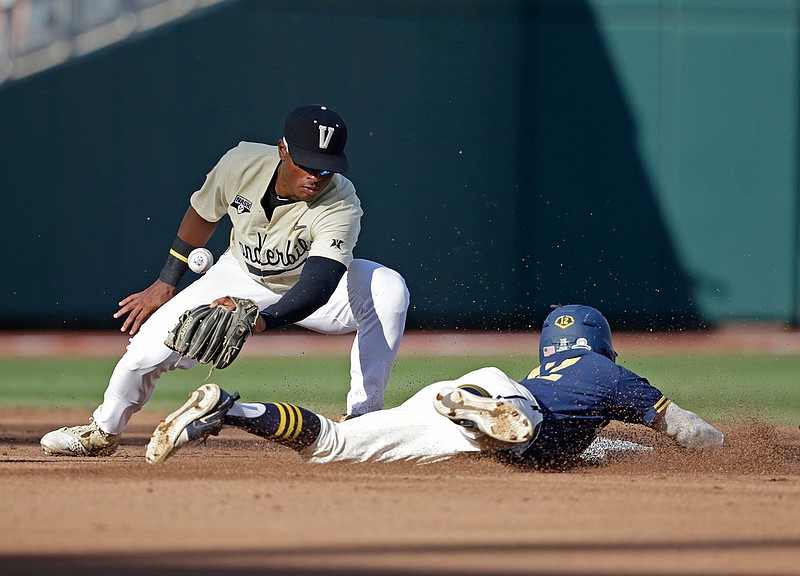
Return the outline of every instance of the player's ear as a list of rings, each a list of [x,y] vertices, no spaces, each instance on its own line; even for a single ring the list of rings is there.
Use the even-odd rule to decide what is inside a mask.
[[[283,159],[288,152],[288,147],[284,137],[282,137],[279,141],[278,143],[279,153],[280,158]]]

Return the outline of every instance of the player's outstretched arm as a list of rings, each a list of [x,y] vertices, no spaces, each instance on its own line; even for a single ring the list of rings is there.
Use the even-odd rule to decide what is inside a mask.
[[[724,435],[719,431],[694,413],[683,409],[673,402],[668,405],[661,418],[653,422],[652,428],[667,435],[673,439],[680,445],[688,448],[699,449],[716,447],[722,445],[724,441]]]
[[[128,331],[130,335],[135,335],[143,322],[162,305],[174,296],[176,288],[167,284],[160,280],[156,280],[152,285],[142,291],[128,296],[119,303],[120,309],[114,314],[114,318],[119,318],[128,315],[121,328],[122,333]]]

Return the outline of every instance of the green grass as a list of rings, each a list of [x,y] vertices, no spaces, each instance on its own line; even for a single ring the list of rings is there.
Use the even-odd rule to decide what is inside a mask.
[[[326,414],[335,415],[344,412],[346,395],[349,388],[349,357],[289,357],[263,359],[243,358],[224,370],[214,370],[210,377],[208,366],[199,366],[187,371],[180,370],[168,373],[160,379],[153,397],[144,409],[163,411],[183,402],[191,391],[208,379],[229,391],[238,390],[245,400],[289,401]],[[93,408],[100,402],[109,377],[116,363],[116,359],[76,358],[39,358],[35,359],[0,359],[0,407]],[[436,381],[456,377],[470,370],[493,364],[511,374],[523,374],[527,363],[518,360],[472,357],[468,358],[399,359],[395,367],[392,384],[387,392],[386,406],[396,406],[423,386]]]
[[[657,355],[645,356],[627,356],[622,364],[645,377],[682,406],[714,421],[733,421],[755,415],[767,421],[785,424],[800,423],[800,356],[794,356],[704,356],[694,357]],[[245,400],[289,401],[328,415],[343,413],[349,378],[349,359],[345,357],[288,357],[264,359],[243,358],[223,371],[215,370],[209,379],[230,391],[237,389]],[[116,363],[115,359],[63,358],[39,358],[35,359],[0,359],[0,407],[93,409],[100,401],[108,379]],[[420,388],[435,381],[450,379],[482,366],[497,366],[515,379],[520,379],[535,365],[530,357],[468,356],[470,357],[400,358],[395,367],[386,400],[388,406],[397,405]],[[165,412],[183,402],[190,391],[205,381],[209,370],[203,365],[190,370],[172,372],[162,377],[151,401],[144,410]]]
[[[800,425],[800,356],[687,356],[656,355],[652,356],[630,356],[623,364],[635,372],[646,376],[650,382],[683,407],[716,421],[736,421],[754,416],[776,423]]]

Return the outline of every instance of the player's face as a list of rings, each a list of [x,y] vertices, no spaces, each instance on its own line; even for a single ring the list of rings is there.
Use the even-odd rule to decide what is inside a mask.
[[[281,197],[298,201],[311,202],[326,188],[333,176],[333,173],[323,174],[318,170],[296,165],[281,141],[279,147],[279,152],[282,162],[279,168],[276,183],[276,192]]]

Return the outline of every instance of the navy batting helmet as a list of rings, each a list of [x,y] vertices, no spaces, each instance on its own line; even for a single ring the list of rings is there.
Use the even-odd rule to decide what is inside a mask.
[[[612,346],[610,326],[604,316],[597,309],[584,305],[567,305],[559,307],[551,312],[544,321],[540,338],[540,363],[544,363],[546,357],[561,351],[572,349],[589,349],[605,356],[614,362],[617,356]]]

